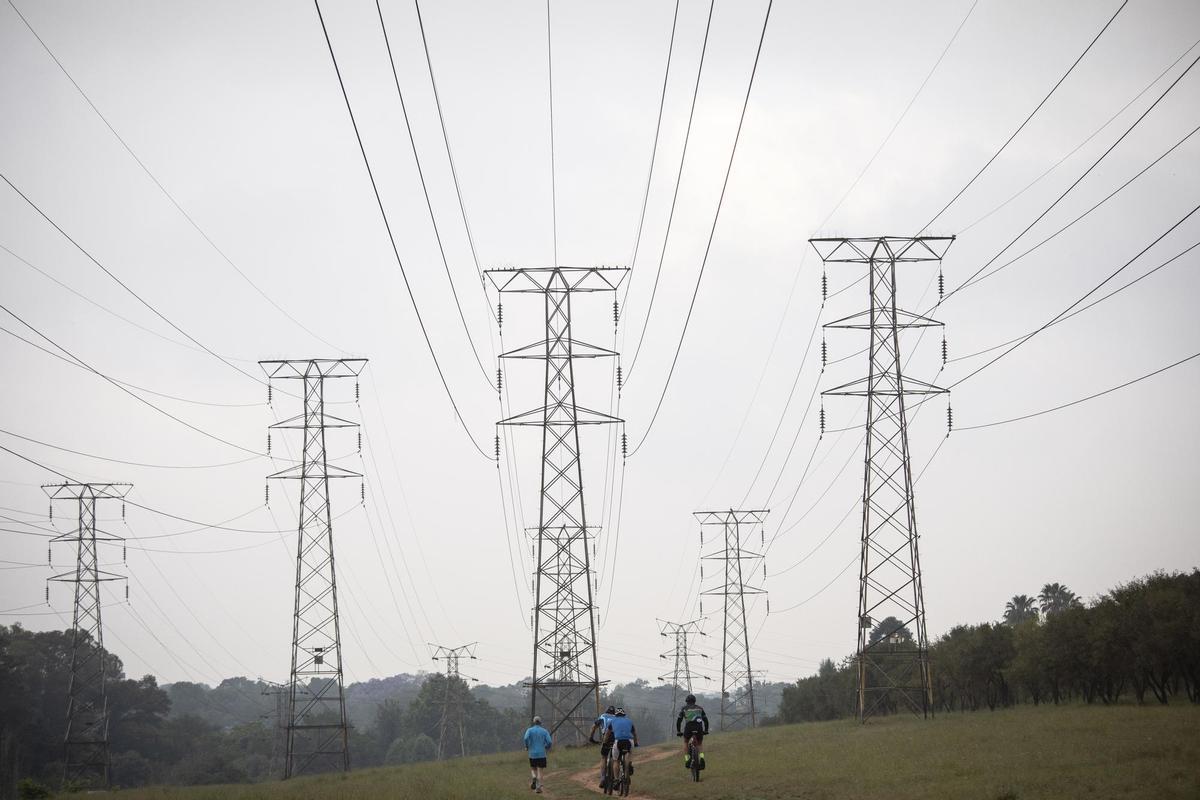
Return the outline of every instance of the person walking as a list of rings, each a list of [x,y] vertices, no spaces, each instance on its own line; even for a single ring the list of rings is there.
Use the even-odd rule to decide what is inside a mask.
[[[543,790],[543,771],[547,765],[547,755],[552,746],[552,736],[543,726],[540,716],[533,716],[532,725],[524,732],[523,741],[528,754],[531,776],[530,789],[541,795]]]

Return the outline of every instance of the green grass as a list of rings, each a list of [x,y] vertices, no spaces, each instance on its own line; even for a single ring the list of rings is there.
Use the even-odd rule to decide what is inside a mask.
[[[1200,798],[1200,707],[1177,705],[1168,707],[1026,707],[1003,711],[943,715],[927,721],[906,717],[882,719],[865,726],[844,722],[783,726],[709,737],[704,746],[708,766],[699,787],[689,781],[673,742],[669,759],[649,760],[661,747],[636,750],[634,794],[665,800],[780,800],[797,797],[806,800],[1029,800],[1045,798]],[[130,800],[251,800],[298,800],[302,798],[430,798],[531,798],[523,752],[441,763],[356,771],[347,776],[324,776],[260,785],[128,790],[118,794]],[[546,797],[572,799],[599,796],[571,779],[597,763],[597,752],[590,750],[552,753]]]

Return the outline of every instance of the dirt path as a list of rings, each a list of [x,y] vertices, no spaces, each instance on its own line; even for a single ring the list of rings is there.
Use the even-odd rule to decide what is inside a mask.
[[[638,754],[633,763],[635,768],[633,790],[629,796],[630,800],[655,800],[652,796],[639,793],[637,789],[636,770],[639,765],[668,758],[680,753],[678,748],[657,745],[644,751],[639,748]],[[598,765],[574,773],[569,776],[572,781],[586,788],[596,794],[604,794],[599,786]]]

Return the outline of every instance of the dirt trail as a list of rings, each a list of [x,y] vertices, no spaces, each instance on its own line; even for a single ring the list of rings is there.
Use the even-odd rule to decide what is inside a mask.
[[[629,796],[630,800],[655,800],[653,796],[640,793],[637,789],[638,782],[636,769],[639,765],[672,757],[680,754],[679,748],[657,745],[644,751],[639,748],[634,763],[635,770],[632,790]],[[599,786],[598,773],[598,764],[587,769],[569,775],[572,781],[599,795],[604,794]]]

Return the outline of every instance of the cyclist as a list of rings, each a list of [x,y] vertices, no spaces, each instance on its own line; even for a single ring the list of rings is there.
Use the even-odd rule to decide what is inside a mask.
[[[633,722],[626,714],[625,710],[621,707],[616,707],[614,717],[609,721],[605,738],[610,744],[615,743],[618,754],[627,753],[626,760],[628,774],[632,777],[633,771],[631,748],[639,746],[636,730]]]
[[[691,738],[695,739],[701,765],[704,763],[704,754],[701,749],[704,737],[709,731],[709,721],[703,708],[696,703],[696,697],[690,693],[685,699],[685,704],[679,713],[676,722],[677,735],[684,737],[685,769],[690,767],[690,754],[688,750],[688,743]]]
[[[616,710],[613,705],[609,705],[604,712],[594,721],[593,726],[589,734],[589,741],[596,744],[595,735],[599,730],[601,736],[600,745],[601,749],[600,778],[600,787],[604,788],[606,780],[606,774],[605,767],[608,756],[611,750],[611,743],[607,739],[607,730],[610,720],[614,718]]]

